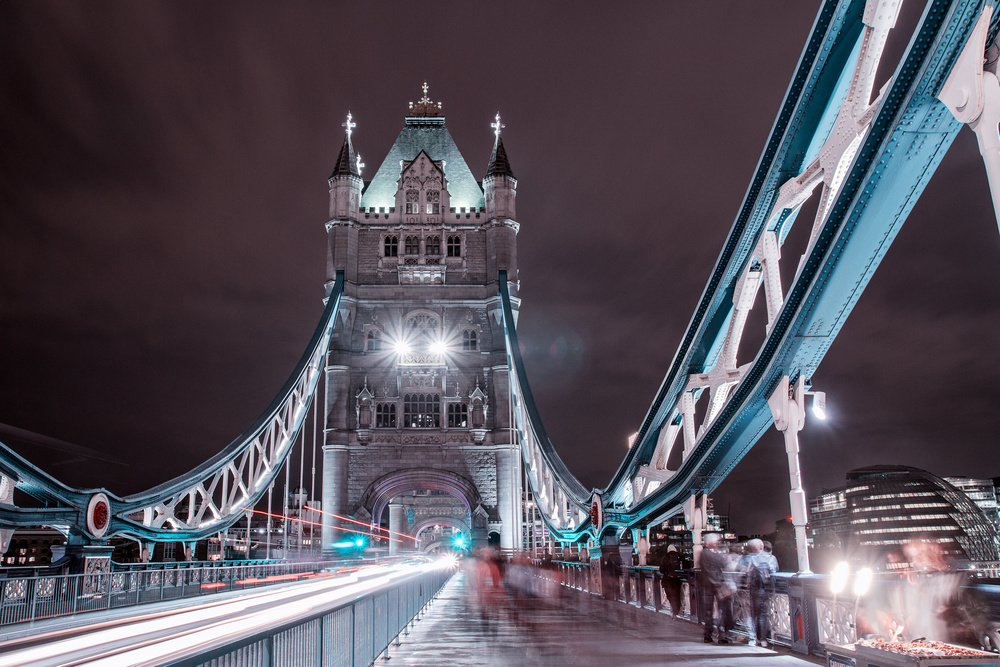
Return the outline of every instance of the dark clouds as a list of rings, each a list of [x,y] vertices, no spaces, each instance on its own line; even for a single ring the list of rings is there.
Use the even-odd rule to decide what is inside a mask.
[[[535,395],[557,449],[587,485],[602,486],[616,467],[659,385],[730,228],[813,20],[816,4],[778,2],[720,8],[696,3],[541,3],[400,5],[396,3],[60,3],[0,4],[0,249],[0,421],[91,448],[124,464],[53,458],[51,449],[26,447],[25,454],[68,483],[132,493],[186,471],[229,442],[266,406],[298,359],[320,314],[325,252],[326,177],[342,140],[341,122],[349,109],[358,123],[353,139],[372,175],[398,133],[408,101],[418,99],[425,78],[474,174],[483,177],[491,145],[490,121],[499,108],[507,125],[505,141],[519,184],[521,311],[519,326]],[[907,463],[943,474],[1000,475],[993,456],[997,401],[1000,241],[975,140],[963,130],[814,379],[829,395],[830,423],[809,423],[801,438],[807,491],[840,484],[847,469],[873,463]],[[787,508],[787,476],[780,436],[770,431],[715,494],[720,509],[730,508],[741,530],[766,530]]]

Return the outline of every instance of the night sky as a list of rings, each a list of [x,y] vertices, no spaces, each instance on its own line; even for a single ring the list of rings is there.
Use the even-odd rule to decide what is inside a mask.
[[[663,378],[734,220],[817,10],[817,2],[695,3],[188,3],[64,2],[0,3],[0,422],[74,444],[16,448],[65,483],[130,494],[192,469],[243,431],[274,397],[303,351],[322,311],[328,176],[343,139],[342,123],[349,110],[357,123],[353,139],[371,178],[402,126],[408,102],[419,99],[425,79],[475,177],[484,176],[494,138],[489,124],[498,110],[506,126],[504,141],[518,185],[521,338],[534,395],[558,452],[587,487],[607,484]],[[974,135],[963,129],[814,378],[814,388],[828,392],[829,421],[808,420],[800,440],[807,493],[842,484],[848,469],[879,463],[911,464],[941,475],[1000,476],[995,432],[1000,421],[1000,237]],[[740,532],[768,531],[788,511],[786,462],[780,435],[771,429],[714,495]],[[889,46],[898,54],[919,5],[912,2]]]

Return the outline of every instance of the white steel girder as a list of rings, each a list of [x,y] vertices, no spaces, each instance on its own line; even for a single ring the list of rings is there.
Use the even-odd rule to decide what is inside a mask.
[[[882,92],[872,101],[875,77],[890,30],[894,27],[903,0],[868,0],[864,12],[861,42],[850,83],[828,137],[815,158],[797,175],[787,180],[779,187],[766,225],[734,288],[733,310],[720,354],[713,367],[704,373],[692,373],[673,413],[661,429],[650,465],[641,466],[631,481],[631,503],[636,504],[675,474],[666,467],[677,436],[678,419],[683,437],[683,461],[688,458],[700,438],[722,410],[733,388],[737,386],[752,362],[738,366],[738,351],[747,320],[760,286],[764,286],[768,333],[784,305],[780,270],[781,244],[788,231],[782,228],[812,195],[816,186],[822,184],[821,198],[803,258],[807,256],[838,192],[882,100]],[[701,424],[695,424],[695,399],[704,390],[709,390],[709,405]],[[1000,193],[1000,139],[996,140],[997,182]],[[1000,121],[1000,87],[998,83],[996,117]],[[992,121],[991,139],[997,133],[997,123]]]

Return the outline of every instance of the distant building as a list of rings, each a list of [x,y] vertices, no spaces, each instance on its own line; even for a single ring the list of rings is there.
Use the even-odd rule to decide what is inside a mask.
[[[32,528],[20,528],[14,531],[6,552],[2,554],[2,567],[15,567],[20,566],[33,567],[48,566],[62,554],[66,540],[64,535],[54,529],[41,526]],[[57,553],[53,559],[53,551]]]
[[[846,547],[850,536],[850,520],[848,514],[847,504],[846,487],[825,491],[818,496],[809,500],[809,531],[812,542],[812,546],[816,549],[841,549]]]
[[[990,479],[976,479],[964,477],[944,477],[943,479],[960,490],[981,509],[991,523],[995,526],[1000,527],[1000,513],[998,513],[998,505],[994,480]]]
[[[675,546],[689,565],[693,562],[693,544],[692,533],[687,525],[683,514],[677,514],[661,524],[650,528],[649,533],[650,550],[651,556],[649,561],[658,563],[658,559],[665,553],[668,546]],[[707,511],[703,533],[720,533],[725,542],[735,542],[738,536],[730,530],[729,516],[716,514],[713,508],[711,499],[707,499]]]
[[[905,545],[916,542],[925,542],[934,546],[935,552],[954,565],[996,572],[1000,558],[1000,543],[997,530],[997,504],[991,481],[965,478],[940,478],[926,471],[906,466],[883,465],[853,470],[848,473],[846,487],[826,491],[810,501],[810,526],[814,547],[819,552],[838,552],[841,558],[846,556],[891,569],[904,569],[915,565],[906,554]]]

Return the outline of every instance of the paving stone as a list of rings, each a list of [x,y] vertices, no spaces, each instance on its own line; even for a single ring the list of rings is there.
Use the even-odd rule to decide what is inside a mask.
[[[700,627],[692,623],[562,587],[554,598],[522,597],[520,601],[504,596],[486,613],[481,612],[472,595],[471,577],[460,571],[447,584],[409,634],[401,636],[401,646],[390,646],[389,660],[380,659],[377,664],[395,667],[427,667],[439,665],[528,666],[562,667],[567,666],[609,665],[620,667],[673,664],[694,667],[759,667],[827,664],[819,660],[794,656],[783,650],[775,651],[745,644],[723,645],[703,643]]]

